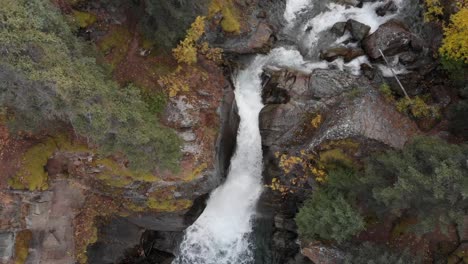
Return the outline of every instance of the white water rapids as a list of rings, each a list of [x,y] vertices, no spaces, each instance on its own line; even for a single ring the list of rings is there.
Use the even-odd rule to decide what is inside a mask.
[[[310,73],[313,69],[335,67],[358,74],[361,63],[368,60],[364,55],[346,64],[338,60],[331,63],[323,62],[313,63],[304,61],[302,55],[296,49],[276,48],[267,55],[257,55],[247,67],[239,71],[234,79],[236,100],[240,119],[240,123],[237,138],[237,149],[231,161],[230,169],[225,183],[212,192],[204,211],[194,224],[187,229],[178,255],[172,264],[251,264],[254,260],[252,238],[252,222],[256,209],[256,204],[262,191],[262,156],[261,139],[259,127],[259,114],[263,106],[261,102],[261,75],[265,67],[278,68],[287,68]],[[296,35],[295,41],[299,43],[307,40],[311,49],[317,41],[321,32],[330,29],[337,21],[345,21],[350,18],[359,20],[370,25],[373,31],[393,16],[378,17],[375,13],[376,3],[366,4],[361,8],[345,8],[331,3],[326,11],[305,22],[304,27],[314,26],[310,32],[304,31]],[[312,0],[287,0],[287,5],[284,17],[288,24],[286,28],[291,29],[298,22],[296,16],[305,12],[307,8],[312,8]]]

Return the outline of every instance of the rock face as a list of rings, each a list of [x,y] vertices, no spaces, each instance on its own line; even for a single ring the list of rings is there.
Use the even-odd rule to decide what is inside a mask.
[[[304,138],[311,149],[325,140],[339,139],[355,136],[362,136],[379,141],[393,147],[401,147],[411,135],[417,131],[415,124],[399,113],[376,92],[367,78],[359,77],[337,70],[317,70],[308,76],[287,72],[276,73],[276,77],[272,78],[269,85],[286,90],[292,99],[287,104],[269,104],[261,111],[260,122],[263,144],[267,146],[280,146],[294,140],[303,123],[304,118],[309,114],[316,112],[322,112],[327,113],[328,118],[313,137]],[[355,96],[345,94],[351,91],[359,95]]]
[[[26,231],[31,233],[33,237],[26,243],[29,243],[29,250],[28,263],[49,263],[53,264],[74,263],[74,258],[73,253],[75,249],[73,220],[84,201],[84,197],[82,191],[78,188],[74,188],[65,180],[57,180],[51,184],[50,190],[39,194],[16,193],[1,195],[4,209],[0,211],[0,219],[2,219],[1,229],[6,231],[0,233],[0,259],[2,259],[2,263],[7,263],[13,256],[15,240],[19,233]],[[8,218],[11,222],[3,222]]]
[[[360,142],[358,155],[364,156],[372,150],[380,148],[385,145],[400,149],[408,139],[418,131],[416,125],[405,116],[399,113],[392,104],[382,98],[376,88],[380,81],[373,82],[364,76],[357,76],[338,70],[319,70],[306,74],[288,71],[266,72],[264,88],[269,92],[265,94],[264,101],[274,103],[267,104],[260,114],[260,125],[264,155],[264,179],[268,185],[274,177],[287,186],[298,175],[304,175],[303,171],[292,169],[285,171],[281,166],[279,159],[283,153],[300,159],[301,153],[316,153],[328,142],[350,139]],[[300,259],[300,249],[296,242],[298,236],[294,220],[298,207],[315,186],[315,180],[311,177],[303,182],[302,186],[283,196],[274,191],[267,189],[261,199],[259,209],[263,218],[259,219],[258,227],[265,237],[260,243],[265,243],[274,256],[268,256],[278,263],[310,263],[311,259],[315,263],[340,263],[341,251],[324,245],[304,245],[302,252],[309,260]],[[288,98],[288,100],[268,100],[272,94],[279,94],[281,98]]]

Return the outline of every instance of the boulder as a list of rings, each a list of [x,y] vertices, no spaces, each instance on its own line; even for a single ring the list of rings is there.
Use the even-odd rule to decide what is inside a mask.
[[[343,36],[346,30],[346,22],[336,22],[332,27],[330,31],[335,34],[339,36]]]
[[[270,39],[273,33],[272,29],[267,23],[263,22],[259,22],[258,26],[256,27],[248,37],[242,37],[229,39],[220,47],[227,53],[247,54],[265,51],[269,49],[270,43]]]
[[[350,90],[355,87],[369,87],[368,82],[359,77],[353,75],[349,73],[338,70],[324,70],[320,69],[313,72],[310,78],[308,85],[312,93],[315,98],[328,98],[339,95],[345,92]]]
[[[404,24],[395,20],[391,20],[381,25],[373,34],[368,36],[363,40],[362,45],[366,53],[370,58],[375,59],[380,58],[381,56],[379,49],[387,56],[392,56],[405,51],[409,50],[411,43],[414,38],[413,34],[410,32]]]
[[[335,247],[321,243],[317,241],[309,244],[305,246],[301,249],[301,253],[310,259],[313,263],[328,264],[333,264],[342,263],[344,258],[344,253]]]
[[[335,48],[331,48],[321,52],[320,57],[320,59],[329,61],[333,61],[339,57],[343,57],[345,62],[349,62],[358,57],[364,55],[364,51],[362,49],[358,48],[337,47]]]
[[[359,41],[363,40],[368,34],[371,28],[369,26],[357,21],[353,19],[349,19],[346,24],[346,28],[351,34],[354,40]]]
[[[389,13],[395,13],[398,9],[398,8],[394,2],[395,1],[391,0],[389,1],[388,1],[383,5],[379,7],[376,9],[376,13],[380,16],[384,16],[388,14]]]

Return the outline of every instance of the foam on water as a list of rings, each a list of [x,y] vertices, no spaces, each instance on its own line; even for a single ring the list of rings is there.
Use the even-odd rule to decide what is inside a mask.
[[[284,17],[288,24],[289,25],[291,25],[296,19],[298,14],[307,9],[313,8],[312,7],[312,0],[287,0],[286,5],[285,14],[284,12]]]
[[[395,17],[398,14],[391,14],[383,16],[377,16],[376,9],[384,4],[383,2],[377,2],[373,3],[364,3],[362,7],[348,7],[334,3],[327,4],[327,11],[322,12],[307,22],[303,27],[304,33],[302,36],[302,43],[308,43],[309,49],[313,49],[319,40],[319,35],[320,33],[330,29],[336,22],[345,22],[350,19],[353,19],[369,26],[370,26],[370,33],[373,33],[382,24]],[[396,5],[401,5],[401,1],[396,1]]]

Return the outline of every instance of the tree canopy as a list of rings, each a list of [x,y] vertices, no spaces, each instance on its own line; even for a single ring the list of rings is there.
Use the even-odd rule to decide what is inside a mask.
[[[75,36],[71,27],[57,9],[47,1],[33,0],[4,0],[0,8],[0,51],[2,58],[0,62],[0,105],[12,113],[9,124],[13,127],[23,130],[41,130],[56,122],[64,122],[71,125],[76,133],[86,137],[99,146],[104,154],[119,152],[125,154],[133,167],[142,169],[169,168],[177,168],[180,152],[180,140],[173,131],[159,124],[147,105],[141,98],[138,89],[130,85],[123,88],[110,79],[110,74],[105,68],[96,63],[94,48]]]

